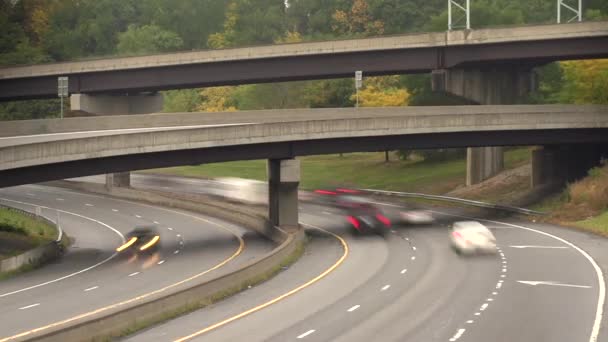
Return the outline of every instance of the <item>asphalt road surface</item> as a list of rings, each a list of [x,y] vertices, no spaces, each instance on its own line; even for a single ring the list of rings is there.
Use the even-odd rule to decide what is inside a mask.
[[[0,203],[34,211],[36,206],[43,206],[42,214],[53,220],[57,219],[57,208],[61,227],[74,241],[67,254],[58,261],[36,270],[0,282],[0,340],[21,333],[90,312],[97,309],[118,306],[134,297],[172,286],[188,278],[197,277],[189,282],[205,280],[230,271],[272,249],[272,244],[235,225],[201,215],[111,199],[55,188],[32,185],[0,189]],[[161,235],[161,246],[158,252],[148,256],[133,257],[115,253],[115,249],[120,246],[126,233],[138,225],[158,225]]]
[[[184,340],[217,341],[452,341],[608,341],[602,314],[605,292],[603,274],[608,264],[605,239],[581,232],[545,225],[510,220],[483,221],[496,235],[500,251],[496,256],[459,257],[449,249],[447,223],[463,219],[455,210],[438,213],[439,224],[424,227],[396,226],[385,236],[356,236],[343,225],[343,218],[328,208],[302,204],[301,219],[309,231],[310,240],[304,255],[299,261],[270,280],[214,305],[148,329],[127,338],[134,341],[167,341]],[[162,265],[155,265],[148,270],[112,259],[95,272],[109,270],[89,283],[81,281],[71,287],[70,293],[87,290],[101,280],[106,287],[106,277],[114,282],[135,280]],[[133,178],[134,186],[206,193],[206,188],[214,188],[210,181],[139,175]],[[20,301],[10,305],[3,304],[4,318],[13,319],[11,312],[42,310],[42,305],[20,309],[37,303]],[[94,211],[100,204],[90,199],[74,199],[75,206]],[[119,241],[115,233],[104,233],[104,237],[91,239],[96,243],[113,245]],[[50,203],[59,202],[57,189],[48,189],[43,197]],[[48,297],[64,298],[53,289],[40,290],[41,302]],[[232,240],[232,249],[206,250],[211,255],[233,251],[237,243]],[[384,206],[390,217],[400,208],[388,203]],[[94,306],[102,303],[87,304],[84,300],[73,305],[75,311],[82,310],[82,304]],[[180,253],[180,258],[202,260],[193,254]],[[157,211],[138,215],[151,218]],[[19,190],[24,202],[30,196]],[[139,270],[139,274],[130,279],[129,275]],[[336,236],[341,237],[346,244],[346,249]],[[63,198],[75,193],[64,191]],[[105,207],[102,212],[111,212],[113,208]]]
[[[602,270],[608,265],[605,239],[593,235],[552,226],[512,221],[482,221],[495,232],[501,253],[494,256],[459,257],[448,246],[448,223],[462,218],[457,210],[438,213],[439,223],[428,227],[395,226],[388,236],[354,236],[343,224],[343,218],[327,208],[302,204],[301,220],[313,234],[306,253],[299,262],[273,279],[223,302],[149,329],[129,338],[134,341],[171,340],[231,341],[245,339],[249,341],[466,341],[608,341],[601,315],[604,302],[605,288]],[[135,187],[206,193],[215,191],[213,181],[137,174],[132,180]],[[280,300],[276,299],[311,281],[333,265],[338,265],[332,272]],[[391,217],[399,208],[388,202],[384,207]],[[349,248],[346,255],[342,245],[330,232],[342,237]],[[345,255],[343,262],[336,264]],[[274,300],[272,305],[264,304]]]

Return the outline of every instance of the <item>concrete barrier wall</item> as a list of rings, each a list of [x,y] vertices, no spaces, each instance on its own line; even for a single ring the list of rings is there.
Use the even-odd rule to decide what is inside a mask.
[[[261,281],[279,271],[282,264],[300,254],[305,240],[304,230],[300,230],[290,234],[277,229],[269,230],[268,222],[258,210],[249,210],[240,206],[207,199],[208,203],[189,201],[185,199],[164,197],[160,193],[116,188],[109,192],[100,184],[63,181],[47,183],[51,185],[91,192],[129,200],[199,212],[237,223],[263,234],[279,245],[274,250],[252,261],[241,268],[217,278],[198,283],[194,281],[154,294],[142,300],[115,306],[106,310],[99,310],[95,313],[75,320],[24,335],[19,338],[37,341],[88,341],[108,339],[118,336],[140,324],[158,322],[173,315],[206,305]]]
[[[93,60],[21,66],[0,69],[0,79],[13,79],[52,75],[66,75],[82,73],[161,67],[176,65],[270,58],[371,51],[380,50],[424,48],[459,45],[472,45],[494,43],[545,40],[602,36],[608,34],[608,29],[605,22],[592,22],[528,26],[492,28],[428,33],[405,34],[392,36],[319,42],[309,42],[201,51],[170,53],[144,56],[109,58]]]
[[[53,222],[41,216],[38,216],[33,213],[23,210],[7,206],[0,204],[0,208],[5,208],[19,213],[19,214],[31,217],[37,220],[42,221],[54,227],[57,231],[57,240],[49,242],[20,254],[0,261],[0,272],[8,272],[16,270],[27,265],[37,265],[45,263],[54,259],[62,255],[64,251],[62,240],[67,238],[60,232],[60,228]]]
[[[304,235],[303,230],[289,236],[278,248],[238,270],[223,276],[186,288],[167,294],[162,294],[138,304],[127,307],[121,307],[69,323],[64,326],[60,326],[41,331],[25,337],[34,341],[89,341],[107,339],[117,336],[140,323],[160,321],[163,316],[212,303],[230,292],[236,292],[256,283],[261,274],[273,273],[278,271],[282,262],[296,254],[304,242]]]
[[[570,107],[565,111],[559,110],[560,106],[553,106],[554,110],[540,111],[529,106],[503,108],[503,113],[483,113],[483,108],[477,105],[477,109],[470,108],[468,113],[456,115],[446,112],[430,115],[403,115],[384,117],[269,123],[239,126],[210,127],[92,137],[5,147],[0,148],[0,170],[52,163],[125,155],[205,148],[324,139],[367,137],[376,137],[411,134],[463,132],[523,131],[549,129],[608,128],[608,106],[592,106]]]

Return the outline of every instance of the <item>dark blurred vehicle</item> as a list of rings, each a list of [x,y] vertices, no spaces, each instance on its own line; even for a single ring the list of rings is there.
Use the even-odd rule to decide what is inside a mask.
[[[328,190],[316,190],[315,192],[318,196],[318,203],[339,209],[345,214],[347,222],[356,232],[363,233],[377,233],[383,235],[388,231],[391,225],[390,221],[382,212],[379,208],[372,203],[358,191],[343,188]]]
[[[158,250],[160,246],[160,237],[158,230],[155,226],[141,226],[134,229],[126,235],[126,242],[115,250],[118,252],[145,253],[152,253]]]

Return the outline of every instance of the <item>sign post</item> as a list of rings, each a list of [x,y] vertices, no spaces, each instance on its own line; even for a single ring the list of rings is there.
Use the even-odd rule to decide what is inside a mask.
[[[65,97],[68,97],[69,93],[68,86],[68,77],[58,77],[58,96],[60,97],[61,101],[61,117],[62,119],[64,115],[63,102]]]
[[[358,109],[359,103],[359,90],[362,86],[362,71],[356,71],[355,74],[355,78],[356,96],[356,106]]]

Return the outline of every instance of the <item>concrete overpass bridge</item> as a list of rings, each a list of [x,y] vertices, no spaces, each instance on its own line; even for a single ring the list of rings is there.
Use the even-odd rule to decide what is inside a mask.
[[[608,57],[608,22],[587,22],[582,23],[453,31],[392,36],[386,37],[277,45],[106,59],[14,67],[0,69],[0,101],[55,97],[57,92],[57,76],[68,76],[72,110],[104,115],[148,113],[159,112],[162,108],[162,96],[156,92],[162,90],[251,83],[318,79],[352,76],[357,69],[368,75],[433,72],[433,88],[467,98],[474,103],[489,105],[521,103],[536,86],[533,67],[557,60],[582,59]],[[502,150],[499,146],[480,149],[468,149],[467,159],[471,169],[480,171],[467,174],[467,185],[475,184],[499,172],[503,166]]]
[[[537,183],[570,176],[573,172],[585,171],[597,161],[608,145],[608,106],[570,106],[566,105],[532,106],[513,105],[509,106],[466,106],[320,109],[316,110],[284,110],[208,114],[202,115],[194,113],[149,115],[146,127],[138,123],[139,116],[123,116],[14,122],[0,131],[5,136],[0,139],[0,187],[97,174],[182,165],[253,159],[269,159],[270,215],[276,225],[297,225],[297,185],[299,181],[299,165],[297,156],[359,151],[484,146],[542,145],[547,148],[533,152],[533,178]],[[98,120],[104,121],[106,130],[98,131]],[[19,132],[20,136],[10,136],[10,131]],[[571,146],[569,150],[557,148],[565,145]],[[213,115],[223,120],[213,121]],[[51,128],[57,133],[47,133]]]

